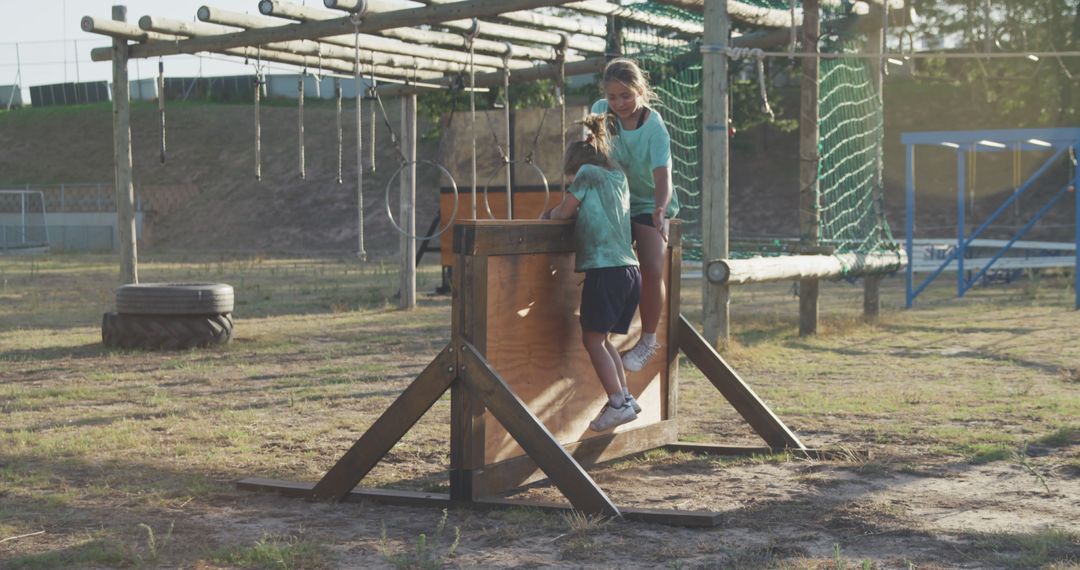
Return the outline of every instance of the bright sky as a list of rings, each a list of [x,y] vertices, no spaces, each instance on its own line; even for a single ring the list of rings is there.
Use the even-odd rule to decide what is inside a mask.
[[[137,25],[140,16],[152,15],[193,21],[199,6],[207,5],[242,13],[258,14],[258,0],[0,0],[0,74],[0,85],[13,85],[20,70],[25,102],[29,102],[28,86],[74,81],[107,80],[111,77],[111,65],[106,62],[91,63],[89,53],[91,48],[110,44],[107,37],[83,32],[80,27],[81,17],[86,16],[111,20],[111,7],[117,3],[128,7],[128,21]],[[173,76],[198,76],[201,62],[203,76],[247,74],[251,69],[241,63],[228,62],[226,56],[170,56],[165,63],[167,74]],[[137,61],[132,63],[130,73],[131,79],[146,78],[156,75],[156,61]],[[320,0],[293,0],[322,8]]]

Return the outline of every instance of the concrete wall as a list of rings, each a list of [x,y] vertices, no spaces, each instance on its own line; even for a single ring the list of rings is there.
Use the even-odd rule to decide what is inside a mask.
[[[45,214],[45,221],[50,249],[60,251],[119,251],[119,232],[116,213],[99,212],[101,213],[67,213]],[[17,245],[22,234],[20,214],[0,214],[0,236],[6,236],[6,239],[0,239],[0,252],[6,247],[12,247]],[[29,227],[26,232],[26,240],[30,242],[40,242],[45,240],[40,227]],[[143,235],[144,216],[142,212],[136,212],[135,219],[137,240]]]

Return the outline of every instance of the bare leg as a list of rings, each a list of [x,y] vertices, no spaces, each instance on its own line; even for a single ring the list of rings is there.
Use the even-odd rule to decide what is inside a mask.
[[[613,358],[607,347],[609,345],[606,333],[600,333],[582,330],[583,344],[590,357],[592,364],[609,399],[609,403],[614,407],[621,407],[625,402],[619,371],[623,368],[618,358]]]
[[[656,334],[665,296],[665,287],[662,277],[667,243],[656,229],[648,225],[632,223],[633,236],[637,243],[637,250],[642,276],[641,300],[639,305],[643,333]]]
[[[629,391],[623,364],[621,357],[614,345],[605,337],[604,345],[611,357],[615,365],[619,382],[623,393],[629,395]]]

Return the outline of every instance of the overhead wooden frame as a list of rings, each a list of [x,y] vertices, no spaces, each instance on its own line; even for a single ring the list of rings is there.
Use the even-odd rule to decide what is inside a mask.
[[[270,491],[310,499],[349,501],[363,499],[398,505],[463,506],[486,509],[511,506],[580,511],[605,516],[684,526],[716,526],[720,513],[618,507],[588,474],[587,469],[600,463],[657,448],[717,454],[789,452],[816,456],[798,439],[679,312],[681,251],[679,223],[673,224],[665,271],[669,294],[658,336],[668,351],[639,373],[629,373],[629,385],[645,409],[639,420],[606,434],[596,434],[583,427],[602,401],[603,393],[580,343],[576,314],[581,275],[573,272],[573,223],[564,221],[458,221],[454,231],[455,263],[450,342],[316,484],[250,478],[237,482],[241,489]],[[451,393],[449,493],[433,493],[355,487],[448,389]],[[759,447],[689,444],[678,441],[678,355],[680,351],[694,363],[766,444]],[[499,495],[544,478],[549,479],[568,501],[566,505],[510,500]]]

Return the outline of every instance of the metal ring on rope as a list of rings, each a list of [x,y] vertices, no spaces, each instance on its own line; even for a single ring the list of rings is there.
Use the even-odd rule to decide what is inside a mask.
[[[545,175],[538,165],[530,159],[519,159],[502,162],[502,166],[506,168],[508,175],[510,169],[514,164],[523,163],[531,166],[540,177],[543,184],[545,195],[545,199],[544,204],[541,210],[541,215],[547,210],[550,200],[550,191],[548,181]],[[489,219],[496,219],[491,209],[488,199],[488,190],[492,182],[502,170],[501,167],[491,175],[485,184],[483,193],[485,209],[488,215]]]
[[[387,215],[393,227],[400,233],[410,239],[433,239],[439,236],[452,226],[456,218],[459,199],[457,184],[451,173],[444,167],[436,162],[424,159],[410,161],[403,161],[387,182],[384,197]],[[390,198],[391,188],[403,169],[407,167],[421,164],[422,163],[432,165],[443,173],[450,181],[454,196],[453,206],[447,224],[441,229],[429,236],[419,236],[408,232],[399,225],[393,216],[390,204]]]

